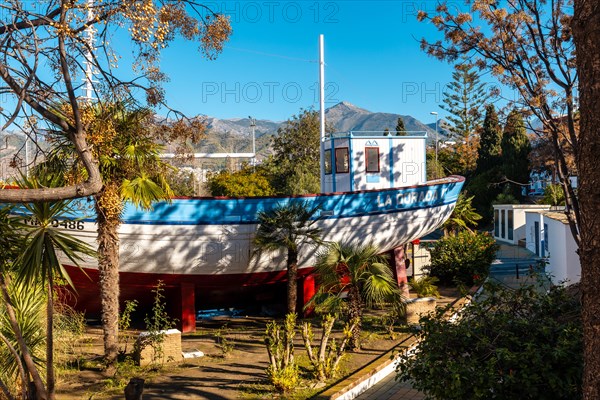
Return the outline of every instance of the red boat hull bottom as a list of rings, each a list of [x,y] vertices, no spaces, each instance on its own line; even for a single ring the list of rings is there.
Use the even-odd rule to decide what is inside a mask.
[[[150,311],[154,298],[153,290],[159,281],[163,281],[165,299],[169,314],[178,320],[179,329],[185,332],[195,331],[196,310],[216,308],[260,309],[265,306],[285,312],[286,296],[286,271],[267,273],[214,275],[191,275],[157,274],[120,272],[120,296],[121,310],[128,299],[138,301],[137,313],[141,318]],[[64,301],[78,311],[84,312],[87,318],[100,320],[101,303],[98,269],[82,269],[71,266],[65,266],[77,291],[67,290],[63,293]],[[299,306],[303,305],[314,295],[315,289],[312,268],[301,268],[299,272]]]

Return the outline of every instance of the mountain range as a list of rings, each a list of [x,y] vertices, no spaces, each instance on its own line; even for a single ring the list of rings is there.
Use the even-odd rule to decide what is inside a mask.
[[[390,113],[374,112],[359,107],[348,102],[343,101],[325,110],[326,121],[334,127],[335,131],[339,132],[360,131],[383,131],[387,128],[393,132],[397,123],[397,118],[402,117],[407,131],[424,131],[430,134],[435,134],[435,123],[425,124],[410,115],[403,115]],[[223,133],[227,132],[244,136],[252,133],[250,118],[220,119],[208,116],[205,120],[209,131],[216,133]],[[275,134],[277,130],[286,121],[256,120],[256,129],[257,137],[267,134]],[[444,121],[440,121],[439,135],[445,136],[446,131],[441,128]]]
[[[412,116],[391,113],[373,112],[344,101],[326,109],[325,116],[327,123],[332,125],[336,132],[363,131],[374,131],[381,132],[387,129],[394,132],[399,116],[403,119],[407,131],[428,132],[428,142],[433,142],[435,137],[435,123],[425,124]],[[251,138],[252,130],[250,117],[246,118],[221,119],[208,116],[204,118],[208,129],[206,137],[199,146],[198,151],[203,152],[251,152]],[[275,134],[286,121],[255,120],[256,147],[259,158],[269,153],[270,137]],[[439,140],[445,140],[447,132],[444,128],[446,122],[440,119],[438,129]]]
[[[325,115],[327,123],[332,125],[336,132],[363,131],[384,131],[386,128],[394,132],[399,116],[403,119],[407,131],[428,132],[428,142],[433,142],[435,137],[435,123],[425,124],[410,115],[404,115],[370,111],[347,102],[343,101],[325,110]],[[250,117],[246,118],[238,118],[222,119],[206,116],[204,120],[208,128],[206,138],[194,147],[196,152],[215,153],[252,153],[252,130]],[[255,120],[256,150],[259,160],[271,153],[271,138],[286,121]],[[7,142],[0,150],[0,178],[5,175],[13,155],[19,148],[23,154],[23,140],[22,135],[13,135],[9,132],[3,132],[0,136],[11,135],[10,144],[8,139],[0,138]],[[439,120],[439,139],[444,141],[447,135],[445,129],[445,121]],[[167,145],[166,152],[172,152],[171,147]]]

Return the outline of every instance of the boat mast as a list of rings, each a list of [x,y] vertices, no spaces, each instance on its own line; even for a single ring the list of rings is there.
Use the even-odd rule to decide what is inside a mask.
[[[319,83],[320,91],[319,90],[320,105],[320,172],[321,192],[323,192],[325,177],[324,143],[325,139],[325,97],[324,84],[325,80],[324,71],[324,35],[320,33],[319,40]]]

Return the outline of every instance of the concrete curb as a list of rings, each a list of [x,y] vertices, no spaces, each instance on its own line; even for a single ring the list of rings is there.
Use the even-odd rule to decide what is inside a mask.
[[[395,370],[395,366],[397,357],[392,358],[394,354],[404,348],[404,352],[409,351],[417,345],[417,339],[413,334],[400,343],[353,374],[322,392],[313,397],[314,400],[348,400],[353,399],[373,386]]]

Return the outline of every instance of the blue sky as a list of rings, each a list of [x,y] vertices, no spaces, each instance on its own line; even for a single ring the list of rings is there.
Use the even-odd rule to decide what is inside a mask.
[[[322,33],[325,37],[326,79],[327,83],[326,108],[344,100],[369,110],[411,115],[426,123],[435,122],[435,117],[429,113],[436,110],[442,118],[444,114],[440,107],[444,85],[451,80],[452,66],[429,57],[420,50],[419,39],[424,36],[430,40],[439,36],[430,24],[416,22],[417,9],[433,11],[436,1],[386,1],[349,0],[327,1],[244,0],[236,1],[211,0],[204,2],[216,11],[230,16],[234,32],[223,53],[214,61],[203,60],[194,43],[178,41],[164,51],[161,64],[172,80],[165,86],[169,105],[190,115],[202,114],[223,118],[252,116],[259,119],[285,120],[303,108],[318,107],[318,36]],[[458,8],[465,7],[462,1],[450,5]]]

